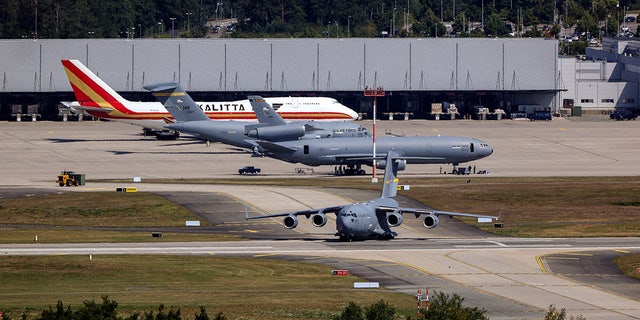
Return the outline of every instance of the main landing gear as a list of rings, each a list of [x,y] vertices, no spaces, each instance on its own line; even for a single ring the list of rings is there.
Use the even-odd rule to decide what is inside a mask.
[[[336,166],[334,169],[334,174],[337,175],[365,175],[366,173],[364,169],[362,169],[360,164],[348,164],[350,165],[342,166]]]

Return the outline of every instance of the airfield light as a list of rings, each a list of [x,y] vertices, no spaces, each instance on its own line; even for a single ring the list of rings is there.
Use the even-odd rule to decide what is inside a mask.
[[[365,97],[373,97],[373,126],[372,131],[373,131],[372,135],[373,143],[373,160],[372,183],[377,183],[376,169],[377,165],[376,154],[376,120],[377,106],[376,108],[377,97],[381,97],[385,96],[385,92],[384,88],[380,87],[376,87],[372,89],[365,87],[364,94]]]

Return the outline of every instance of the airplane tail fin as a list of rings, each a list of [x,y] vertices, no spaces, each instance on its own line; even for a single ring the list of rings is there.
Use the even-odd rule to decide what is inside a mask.
[[[182,122],[206,120],[210,120],[202,110],[184,90],[178,83],[172,82],[167,82],[165,83],[160,83],[144,86],[144,88],[150,91],[158,101],[162,103],[166,109],[170,112],[177,122]]]
[[[256,116],[260,124],[267,124],[271,126],[283,125],[288,123],[273,109],[271,105],[266,102],[261,96],[248,96],[249,101]]]
[[[125,99],[121,96],[101,79],[78,60],[60,60],[76,97],[81,106],[85,106],[104,109],[100,111],[108,109],[115,110],[125,113],[131,112],[126,106],[129,101]]]
[[[399,167],[398,159],[399,155],[393,151],[389,151],[386,157],[385,174],[384,179],[384,183],[382,192],[381,197],[384,198],[395,197],[397,193],[398,183],[399,179],[397,178],[397,174]]]

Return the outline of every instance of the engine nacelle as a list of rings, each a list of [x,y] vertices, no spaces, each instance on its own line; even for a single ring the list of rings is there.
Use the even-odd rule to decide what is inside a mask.
[[[246,134],[247,136],[259,139],[271,141],[294,140],[304,136],[306,132],[304,126],[298,125],[279,125],[281,126],[261,127],[253,128],[247,131]]]
[[[297,216],[293,215],[289,215],[284,218],[284,227],[287,229],[291,229],[296,228],[298,224],[298,220]]]
[[[427,215],[423,220],[423,226],[426,228],[430,229],[438,226],[439,224],[439,218],[435,215]]]
[[[326,214],[322,213],[317,213],[312,216],[312,222],[313,226],[317,227],[321,227],[325,226],[328,220]]]
[[[406,166],[406,160],[394,160],[397,162],[398,166],[398,171],[404,170]],[[376,167],[379,169],[385,169],[386,167],[386,160],[378,160],[376,163]]]
[[[403,221],[403,215],[400,214],[396,212],[388,212],[386,218],[389,225],[389,226],[394,227],[399,226]]]

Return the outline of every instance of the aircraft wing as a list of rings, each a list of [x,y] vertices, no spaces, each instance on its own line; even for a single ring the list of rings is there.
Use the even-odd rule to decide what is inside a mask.
[[[269,150],[275,152],[294,152],[298,149],[297,148],[284,146],[280,144],[274,143],[267,141],[259,140],[254,141],[259,145],[266,150]]]
[[[476,218],[499,219],[499,216],[493,216],[473,214],[467,213],[451,212],[435,210],[415,208],[392,207],[384,206],[378,206],[376,209],[377,211],[390,212],[396,211],[405,214],[414,214],[417,219],[421,215],[432,215],[439,216],[441,215],[452,216],[471,217]]]
[[[245,206],[245,210],[246,220],[258,219],[279,217],[303,215],[307,218],[314,214],[323,213],[335,213],[339,212],[344,205],[336,206],[315,209],[305,210],[289,212],[280,213],[267,215],[253,216],[249,216]]]

